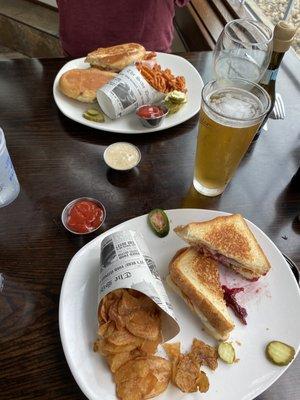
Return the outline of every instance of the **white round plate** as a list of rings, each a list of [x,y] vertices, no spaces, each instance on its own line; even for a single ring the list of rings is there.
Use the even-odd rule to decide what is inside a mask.
[[[288,368],[275,366],[267,360],[265,354],[265,345],[272,340],[280,340],[293,346],[298,353],[300,341],[300,320],[297,316],[297,312],[300,308],[300,292],[293,275],[279,250],[269,238],[255,224],[247,222],[273,267],[268,274],[256,282],[246,281],[226,269],[221,269],[222,279],[228,286],[245,286],[245,292],[237,297],[248,311],[247,326],[241,324],[237,318],[231,314],[236,326],[229,339],[235,344],[238,362],[228,366],[220,360],[216,371],[206,370],[210,383],[209,391],[201,396],[197,393],[185,394],[171,384],[165,392],[157,398],[162,399],[183,399],[190,400],[195,399],[212,400],[251,400],[268,388]],[[190,209],[167,210],[170,221],[170,234],[162,239],[155,236],[148,226],[145,215],[127,221],[104,233],[83,247],[72,259],[66,272],[62,286],[59,307],[59,324],[62,343],[67,361],[77,383],[89,400],[116,400],[115,385],[108,367],[104,359],[92,350],[97,330],[97,308],[98,274],[100,250],[100,244],[104,237],[116,230],[133,229],[142,234],[155,260],[162,279],[167,275],[169,261],[178,249],[186,245],[173,231],[173,227],[195,221],[207,220],[227,213],[215,211]],[[172,341],[181,341],[183,350],[188,350],[194,337],[199,338],[209,344],[216,345],[215,341],[202,331],[201,322],[187,307],[183,301],[165,286],[179,321],[181,332]]]
[[[88,103],[83,103],[69,98],[60,92],[58,85],[61,75],[68,70],[78,68],[87,68],[91,66],[84,62],[85,58],[81,58],[73,60],[65,64],[58,73],[54,81],[53,90],[54,99],[58,107],[63,114],[69,118],[84,125],[103,131],[130,134],[138,134],[163,130],[175,126],[184,122],[197,114],[200,108],[201,98],[201,92],[203,85],[202,79],[197,70],[185,59],[179,56],[165,53],[157,53],[157,62],[164,68],[170,68],[175,75],[181,75],[185,77],[186,81],[188,100],[179,112],[165,118],[161,125],[155,128],[147,128],[143,126],[140,121],[135,117],[135,112],[115,120],[110,120],[107,116],[105,123],[98,123],[89,121],[82,117],[83,112],[87,110],[92,105]]]

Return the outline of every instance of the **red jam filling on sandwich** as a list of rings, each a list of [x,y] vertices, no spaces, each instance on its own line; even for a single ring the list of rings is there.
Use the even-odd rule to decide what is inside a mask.
[[[224,293],[224,298],[227,306],[231,308],[235,314],[240,320],[243,324],[247,325],[246,318],[248,314],[245,308],[239,305],[235,297],[237,293],[244,291],[244,288],[228,288],[227,286],[223,285],[222,284],[222,288]]]

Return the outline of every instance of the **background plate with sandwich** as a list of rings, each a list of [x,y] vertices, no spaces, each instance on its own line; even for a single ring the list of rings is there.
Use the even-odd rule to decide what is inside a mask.
[[[135,134],[157,131],[175,126],[189,119],[199,112],[200,107],[201,93],[203,85],[202,79],[198,72],[188,61],[181,57],[176,55],[161,53],[157,53],[156,61],[164,69],[169,68],[175,76],[184,76],[188,95],[188,102],[180,111],[167,117],[160,126],[151,128],[146,128],[141,125],[134,112],[130,114],[114,120],[107,118],[105,123],[99,123],[87,120],[82,115],[88,109],[89,105],[82,101],[89,101],[94,95],[93,91],[86,90],[83,97],[80,90],[68,87],[69,81],[60,82],[60,78],[67,72],[71,70],[80,70],[84,69],[88,70],[83,74],[77,71],[75,71],[71,79],[78,80],[78,74],[83,82],[86,80],[102,84],[116,76],[122,66],[128,63],[128,60],[111,58],[108,53],[105,57],[97,58],[96,50],[92,55],[70,61],[63,66],[56,76],[53,86],[53,94],[55,102],[62,113],[69,118],[79,123],[99,130],[118,133]],[[73,97],[79,100],[68,97],[61,92],[60,85]],[[113,67],[113,71],[97,70],[97,68],[108,68],[108,64],[110,69]],[[100,63],[98,67],[97,63],[97,59]]]
[[[155,236],[147,223],[147,215],[135,218],[119,225],[102,234],[82,248],[72,259],[66,272],[61,291],[59,314],[60,332],[64,351],[71,370],[80,388],[90,400],[95,400],[100,398],[115,399],[115,386],[110,372],[103,358],[93,352],[92,347],[97,329],[97,282],[100,244],[104,237],[117,230],[130,229],[135,230],[142,234],[156,263],[160,275],[165,280],[169,274],[173,275],[175,286],[181,279],[186,283],[179,286],[189,294],[189,299],[194,305],[200,299],[193,296],[191,287],[196,283],[200,288],[202,299],[213,305],[205,310],[204,315],[220,337],[235,343],[238,362],[228,365],[220,361],[216,372],[207,371],[211,388],[205,393],[182,393],[171,384],[159,399],[194,399],[201,398],[207,400],[252,400],[270,386],[289,366],[280,367],[269,362],[265,355],[265,347],[270,341],[280,340],[294,347],[297,355],[300,343],[300,321],[297,314],[300,306],[300,292],[293,274],[279,250],[269,238],[256,226],[247,220],[245,227],[238,215],[228,219],[249,245],[246,253],[242,238],[240,248],[232,248],[224,246],[224,235],[231,235],[223,219],[217,219],[205,224],[201,223],[228,214],[216,211],[191,209],[179,209],[166,211],[170,221],[170,232],[164,239]],[[181,341],[183,351],[188,350],[194,337],[212,345],[216,345],[216,339],[204,330],[203,316],[191,311],[184,300],[165,282],[165,286],[181,328],[180,333],[171,342]],[[244,285],[248,292],[238,298],[248,311],[247,326],[243,324],[230,309],[225,307],[218,281],[218,273],[228,286]],[[198,245],[204,246],[217,257],[224,257],[241,270],[239,274],[226,267],[218,272],[217,262],[211,258],[209,262],[203,262],[202,258],[190,244],[194,245],[196,239]],[[201,279],[195,278],[199,268],[186,268],[186,265],[201,266]],[[169,270],[172,263],[175,270],[174,274]],[[252,275],[261,276],[255,282]],[[158,354],[165,357],[165,353],[161,349]],[[205,290],[209,281],[210,291]],[[246,269],[247,280],[243,275]],[[183,247],[187,248],[178,253]]]

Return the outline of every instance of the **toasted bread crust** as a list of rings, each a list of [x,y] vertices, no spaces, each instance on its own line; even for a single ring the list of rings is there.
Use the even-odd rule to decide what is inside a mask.
[[[180,237],[193,246],[206,246],[209,250],[217,252],[224,256],[236,261],[242,268],[237,265],[234,266],[234,270],[249,279],[250,276],[257,277],[264,275],[269,271],[270,267],[269,262],[259,244],[243,218],[240,214],[233,214],[233,215],[217,217],[211,220],[202,222],[196,222],[183,226],[177,226],[174,230]]]
[[[189,300],[195,308],[198,308],[209,322],[212,327],[219,333],[220,337],[228,337],[229,332],[235,327],[229,316],[223,296],[223,292],[219,282],[219,272],[215,261],[202,255],[195,250],[189,247],[177,253],[169,265],[169,270],[170,276],[173,282]],[[190,280],[182,270],[182,265],[188,262],[191,271],[196,274],[198,280],[205,288],[206,294],[190,282]],[[209,300],[207,293],[211,294]]]
[[[99,48],[88,54],[85,61],[92,65],[105,70],[109,70],[113,71],[118,72],[130,64],[134,62],[142,60],[146,54],[146,50],[142,45],[135,43],[128,43],[124,44],[113,46],[106,48]]]
[[[101,71],[95,68],[89,68],[87,69],[74,69],[67,71],[60,77],[59,84],[59,88],[65,95],[69,97],[80,101],[89,103],[94,101],[96,97],[97,90],[117,75],[113,72]]]

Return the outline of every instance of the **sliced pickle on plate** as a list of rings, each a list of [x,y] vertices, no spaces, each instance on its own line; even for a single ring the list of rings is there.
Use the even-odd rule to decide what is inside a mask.
[[[273,363],[279,366],[283,366],[287,365],[293,360],[295,355],[295,351],[294,347],[291,346],[279,341],[272,341],[267,345],[266,350],[266,354],[268,359]]]
[[[102,112],[94,109],[90,109],[83,113],[83,117],[88,120],[95,122],[105,122],[105,118]]]
[[[148,215],[148,223],[155,234],[161,238],[166,236],[169,232],[169,221],[167,216],[163,209],[153,209]]]
[[[218,354],[219,356],[225,363],[230,364],[234,363],[234,362],[236,358],[235,354],[235,350],[231,343],[227,342],[223,342],[219,344],[218,349]]]

